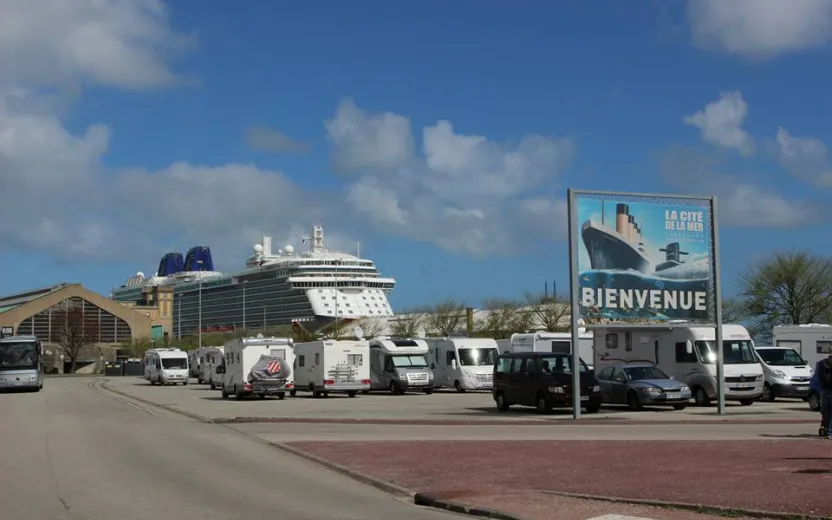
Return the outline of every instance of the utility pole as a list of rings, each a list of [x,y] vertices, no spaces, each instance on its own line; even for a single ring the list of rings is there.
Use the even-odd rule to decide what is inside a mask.
[[[199,283],[199,294],[198,317],[198,345],[201,349],[202,345],[202,281],[200,278]]]

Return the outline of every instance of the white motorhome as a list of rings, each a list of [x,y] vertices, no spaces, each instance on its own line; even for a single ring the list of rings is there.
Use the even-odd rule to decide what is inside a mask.
[[[201,364],[199,378],[199,382],[210,385],[210,388],[213,390],[222,386],[223,378],[222,371],[217,371],[218,368],[224,366],[225,360],[224,356],[225,350],[225,346],[211,346],[207,347],[202,347]]]
[[[515,353],[534,352],[546,352],[570,354],[572,341],[571,332],[549,332],[542,331],[527,333],[514,333],[509,340],[509,352]],[[579,356],[592,370],[594,361],[593,348],[593,336],[591,332],[580,330],[579,335]]]
[[[511,353],[511,338],[507,339],[500,339],[496,340],[497,346],[498,346],[498,350],[500,354]]]
[[[622,328],[594,329],[595,371],[607,366],[630,362],[646,362],[655,364],[666,373],[689,386],[697,405],[705,406],[717,397],[715,327],[710,327],[679,324],[665,327],[648,326]],[[725,393],[725,400],[735,400],[746,406],[751,405],[762,394],[764,383],[763,369],[754,350],[751,338],[747,330],[741,325],[727,324],[722,326]]]
[[[295,395],[295,391],[308,391],[313,393],[314,397],[327,397],[331,392],[340,393],[346,392],[349,397],[355,397],[359,393],[370,389],[370,349],[368,340],[323,340],[295,344],[295,386],[290,395]]]
[[[221,387],[222,397],[226,398],[232,395],[239,400],[246,396],[257,395],[262,399],[269,395],[275,395],[280,399],[284,399],[287,391],[293,390],[291,378],[294,353],[292,338],[266,337],[259,333],[257,337],[237,338],[227,342],[224,347],[224,365],[218,367],[223,379]]]
[[[778,325],[773,327],[773,346],[793,348],[813,368],[819,361],[827,357],[832,351],[832,325],[824,324],[805,324],[801,325]]]
[[[765,383],[761,400],[766,401],[773,401],[778,397],[800,398],[808,401],[810,381],[812,376],[813,370],[794,348],[781,346],[756,346],[755,350],[762,363]]]
[[[430,338],[424,338],[430,349],[431,368],[434,372],[434,387],[454,387],[459,393],[468,390],[491,390],[493,386],[493,371],[495,360],[499,353],[497,342],[490,338]]]
[[[430,368],[426,357],[429,351],[427,343],[422,339],[406,339],[376,338],[370,341],[370,368],[371,390],[388,390],[393,394],[403,394],[409,390],[421,391],[427,394],[433,393],[433,372]]]
[[[198,382],[202,383],[199,379],[200,373],[200,368],[201,362],[200,358],[201,348],[189,350],[187,352],[188,356],[189,372],[189,377],[198,379]]]
[[[188,352],[175,348],[160,348],[148,350],[145,355],[144,361],[145,367],[145,379],[149,380],[152,385],[157,383],[163,385],[180,383],[184,385],[188,385],[189,373]]]

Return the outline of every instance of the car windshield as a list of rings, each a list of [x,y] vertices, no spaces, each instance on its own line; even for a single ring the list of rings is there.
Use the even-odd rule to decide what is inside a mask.
[[[776,366],[803,366],[807,365],[806,361],[793,349],[763,349],[757,350],[757,353],[767,365]]]
[[[0,343],[0,369],[10,370],[15,369],[26,369],[37,368],[38,358],[38,351],[37,344],[33,342],[7,342],[5,343]]]
[[[490,366],[494,365],[499,350],[495,348],[459,348],[458,351],[459,359],[462,366]]]
[[[541,358],[541,366],[544,373],[549,372],[555,374],[572,374],[572,362],[571,355],[562,355],[545,356]],[[580,372],[585,373],[590,371],[586,364],[580,359]]]
[[[394,367],[415,368],[426,368],[428,365],[426,358],[420,354],[413,354],[409,355],[397,355],[391,356]]]
[[[162,367],[165,369],[183,369],[187,368],[187,358],[162,358]]]
[[[723,360],[724,364],[751,364],[758,363],[752,344],[750,340],[725,340],[723,343]],[[717,357],[717,353],[714,347],[714,341],[697,341],[695,344],[696,348],[703,363],[710,364],[715,364]]]
[[[670,379],[667,375],[657,367],[644,366],[642,367],[628,367],[624,369],[630,380],[639,380],[662,379]]]

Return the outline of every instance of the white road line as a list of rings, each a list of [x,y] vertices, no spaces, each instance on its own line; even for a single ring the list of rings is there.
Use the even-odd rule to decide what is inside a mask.
[[[593,517],[586,520],[655,520],[655,519],[644,517],[640,517],[630,516],[615,514],[607,514],[601,516]]]

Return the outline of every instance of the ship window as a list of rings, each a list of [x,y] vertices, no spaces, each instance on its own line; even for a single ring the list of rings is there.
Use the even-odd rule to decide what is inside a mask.
[[[329,307],[329,303],[324,303],[324,307]]]

